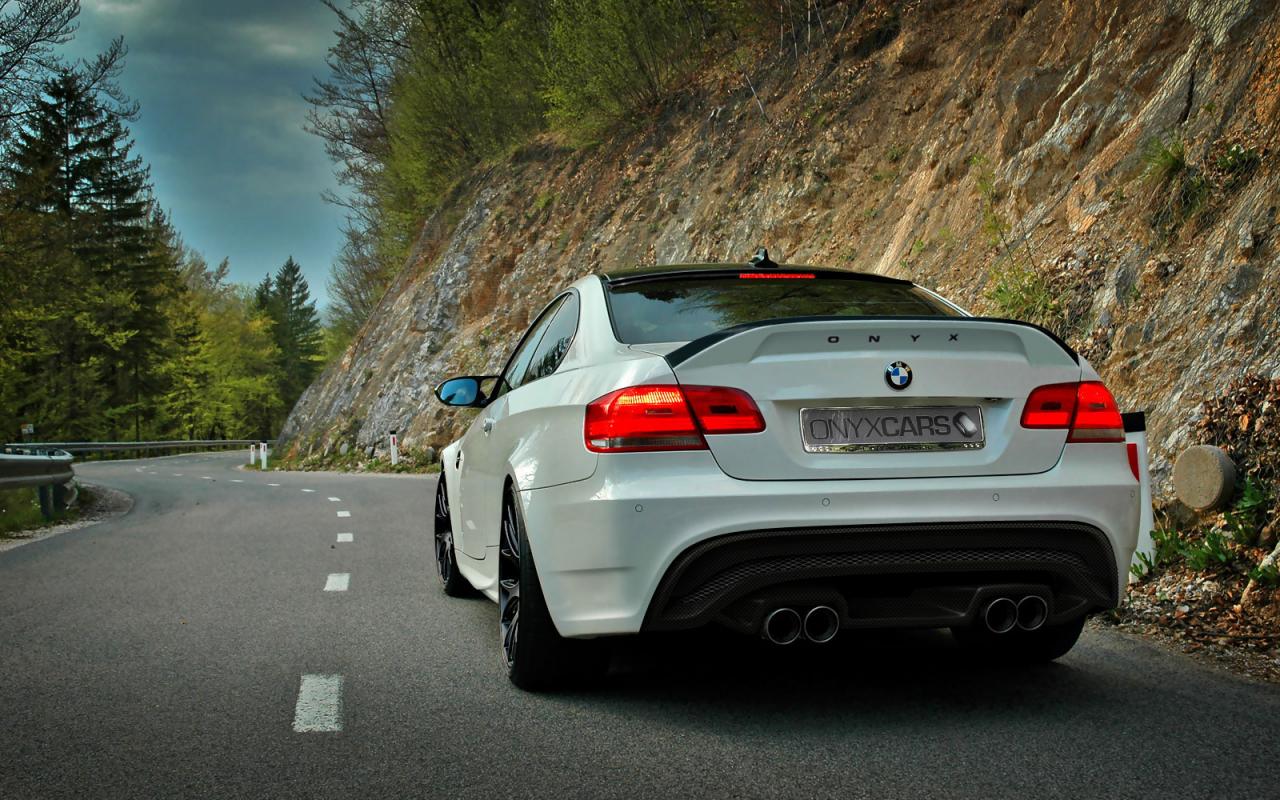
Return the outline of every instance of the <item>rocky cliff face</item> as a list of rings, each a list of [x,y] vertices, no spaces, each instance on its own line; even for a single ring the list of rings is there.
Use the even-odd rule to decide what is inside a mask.
[[[470,417],[435,404],[431,387],[448,375],[495,371],[533,314],[563,285],[584,273],[625,264],[701,260],[742,261],[761,243],[778,259],[909,277],[983,313],[1028,315],[1056,329],[1091,359],[1127,409],[1147,409],[1157,475],[1190,437],[1198,404],[1233,378],[1248,372],[1280,377],[1276,146],[1280,123],[1280,22],[1275,3],[1257,0],[1166,0],[1162,2],[946,0],[833,8],[826,38],[798,56],[762,42],[749,73],[758,101],[737,67],[712,68],[647,126],[586,150],[569,150],[546,139],[477,174],[429,221],[405,269],[350,349],[301,398],[282,433],[295,457],[319,457],[346,446],[375,447],[395,428],[410,447],[440,446],[456,436]]]

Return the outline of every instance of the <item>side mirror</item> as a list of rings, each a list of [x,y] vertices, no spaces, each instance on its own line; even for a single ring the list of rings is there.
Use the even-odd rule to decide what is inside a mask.
[[[435,389],[435,395],[439,401],[448,406],[463,407],[483,407],[487,401],[487,397],[483,387],[484,383],[501,379],[490,376],[463,376],[446,380]]]

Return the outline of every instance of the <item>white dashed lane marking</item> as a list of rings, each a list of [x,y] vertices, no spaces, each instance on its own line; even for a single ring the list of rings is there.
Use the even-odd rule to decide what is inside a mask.
[[[328,576],[324,589],[327,592],[340,592],[348,590],[350,577],[350,573],[333,573]]]
[[[340,502],[340,498],[336,497],[327,497],[328,501],[333,502]]]
[[[316,732],[338,732],[342,730],[342,697],[343,675],[317,675],[302,675],[297,700],[293,725],[294,731],[299,733]]]
[[[268,483],[267,485],[271,487],[278,487],[281,485],[278,483]]]
[[[203,480],[212,480],[214,479],[210,476],[201,476]]]
[[[181,477],[184,475],[181,473],[173,473],[173,476],[176,477]]]
[[[317,490],[312,489],[308,489],[305,488],[300,490],[303,492],[306,493],[313,493]]]
[[[352,515],[349,511],[341,510],[336,512],[337,517],[342,518],[348,518]]]
[[[243,479],[230,479],[230,482],[235,483],[243,483]]]
[[[337,533],[337,543],[346,543],[353,542],[353,533],[347,532],[342,533]]]

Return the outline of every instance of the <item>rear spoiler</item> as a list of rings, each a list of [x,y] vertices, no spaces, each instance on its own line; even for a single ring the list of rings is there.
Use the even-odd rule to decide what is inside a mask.
[[[992,322],[1031,328],[1043,334],[1054,342],[1078,364],[1080,360],[1079,354],[1052,331],[1029,322],[993,317],[964,316],[950,317],[913,315],[887,316],[813,316],[770,319],[747,323],[722,330],[689,342],[668,354],[665,359],[672,368],[721,341],[746,331],[768,326],[801,322],[825,322],[855,320],[900,321],[925,321],[936,322],[940,320],[962,324],[969,322]]]

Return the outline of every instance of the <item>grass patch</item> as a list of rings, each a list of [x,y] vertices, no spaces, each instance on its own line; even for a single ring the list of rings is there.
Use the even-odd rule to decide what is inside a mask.
[[[1188,162],[1184,141],[1169,134],[1148,139],[1142,150],[1143,181],[1149,186],[1154,207],[1151,222],[1153,229],[1169,238],[1206,206],[1212,186],[1202,171]]]
[[[1141,156],[1143,164],[1143,177],[1150,183],[1161,185],[1167,184],[1187,169],[1185,144],[1182,140],[1165,135],[1153,137],[1144,144]]]
[[[1061,319],[1061,307],[1045,277],[1028,265],[1011,261],[993,274],[994,281],[986,294],[987,299],[995,306],[1001,316],[1032,322],[1051,328]]]
[[[0,490],[0,538],[13,538],[12,533],[46,527],[77,518],[80,514],[77,508],[55,512],[53,520],[46,521],[40,511],[38,490],[34,488]],[[81,487],[80,492],[80,504],[81,508],[89,500],[90,494]]]

